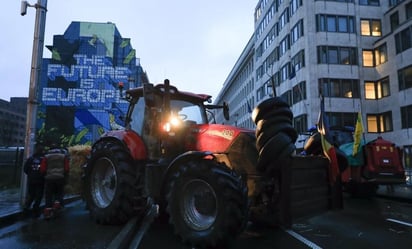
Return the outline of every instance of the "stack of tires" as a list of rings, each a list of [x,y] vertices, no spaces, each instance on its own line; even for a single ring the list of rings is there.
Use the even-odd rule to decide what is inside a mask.
[[[256,126],[256,145],[259,155],[257,169],[262,172],[272,171],[280,169],[280,165],[283,159],[290,156],[296,149],[295,144],[298,134],[293,125],[293,114],[289,107],[289,105],[279,97],[273,97],[262,102],[257,106],[256,106],[252,113],[252,119]]]

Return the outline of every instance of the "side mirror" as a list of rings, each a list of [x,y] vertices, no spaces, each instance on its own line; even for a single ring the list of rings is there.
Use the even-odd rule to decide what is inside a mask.
[[[227,103],[225,102],[223,102],[223,112],[224,118],[228,121],[230,117],[229,116],[229,107]]]

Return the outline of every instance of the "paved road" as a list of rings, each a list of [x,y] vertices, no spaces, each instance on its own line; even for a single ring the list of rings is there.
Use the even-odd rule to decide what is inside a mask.
[[[331,248],[335,249],[346,248],[371,248],[378,249],[395,248],[400,249],[412,247],[412,204],[398,201],[378,198],[370,199],[356,199],[345,196],[345,206],[343,210],[330,212],[308,219],[295,220],[292,230],[279,228],[273,229],[259,229],[250,227],[229,247],[239,249],[254,248],[258,249],[289,248]],[[20,221],[10,226],[0,228],[0,248],[31,249],[57,249],[89,248],[96,249],[107,248],[111,242],[118,234],[122,230],[122,226],[105,226],[96,224],[89,219],[88,213],[84,208],[84,203],[77,201],[66,206],[64,215],[58,219],[49,221],[38,219],[28,219]],[[191,248],[182,244],[169,225],[155,222],[144,236],[139,247],[141,249],[163,248],[180,249]]]

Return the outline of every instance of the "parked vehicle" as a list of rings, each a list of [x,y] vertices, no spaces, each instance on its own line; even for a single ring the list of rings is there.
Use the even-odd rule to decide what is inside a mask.
[[[379,185],[383,185],[404,184],[406,180],[404,168],[402,164],[402,153],[399,147],[394,143],[384,139],[380,136],[373,140],[361,145],[360,151],[354,157],[352,154],[354,139],[353,135],[354,127],[330,127],[330,131],[336,151],[342,182],[345,190],[356,195],[370,195],[375,193]],[[321,137],[319,132],[315,131],[310,137],[304,147],[304,154],[322,155]]]

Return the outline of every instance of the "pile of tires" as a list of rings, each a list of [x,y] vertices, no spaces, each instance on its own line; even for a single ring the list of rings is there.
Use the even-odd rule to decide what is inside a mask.
[[[290,156],[296,149],[295,144],[298,134],[293,125],[293,114],[289,107],[288,103],[278,97],[270,98],[262,102],[255,107],[252,113],[252,119],[256,126],[256,145],[259,155],[257,167],[257,170],[264,172],[280,169],[280,165],[283,159]]]

